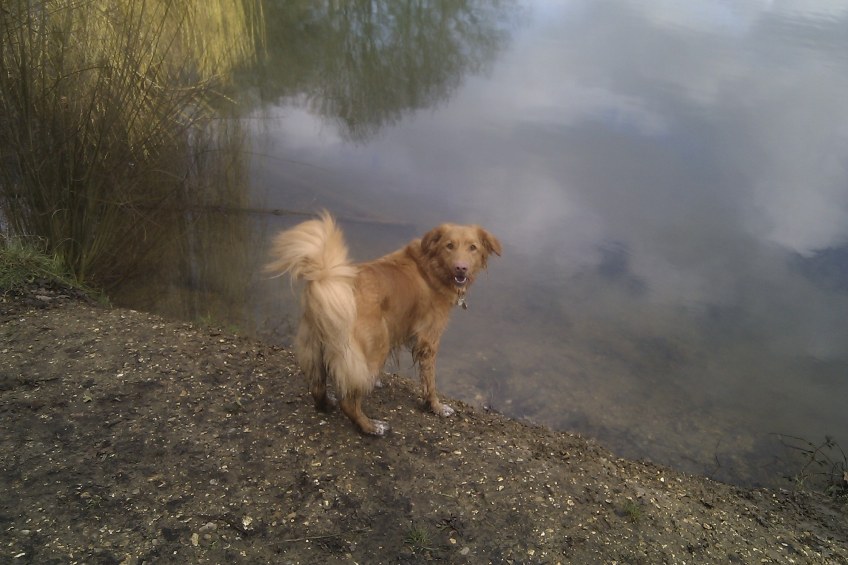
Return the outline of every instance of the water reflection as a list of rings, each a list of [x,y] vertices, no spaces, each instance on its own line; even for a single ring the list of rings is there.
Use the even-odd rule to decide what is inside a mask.
[[[455,0],[435,2],[405,2],[362,0],[341,3],[330,1],[299,0],[286,2],[266,2],[263,6],[269,38],[259,68],[247,70],[243,78],[254,85],[262,103],[292,102],[304,104],[310,111],[334,121],[344,139],[364,141],[384,127],[397,123],[404,115],[445,102],[460,85],[465,74],[482,72],[506,41],[509,16],[515,16],[514,2],[502,0]]]
[[[128,279],[110,296],[117,305],[159,312],[171,317],[223,325],[232,328],[253,329],[250,311],[244,307],[254,281],[255,265],[264,258],[264,234],[257,232],[249,204],[248,175],[246,170],[244,129],[238,120],[226,120],[212,125],[194,140],[195,144],[202,143],[203,150],[196,153],[191,163],[191,190],[156,210],[156,227],[146,232],[146,244],[149,250],[140,260],[136,260],[135,276]]]
[[[844,406],[848,302],[845,262],[848,231],[848,63],[844,30],[848,11],[829,2],[807,2],[802,9],[754,1],[715,4],[704,2],[533,2],[518,11],[487,3],[451,3],[438,15],[404,11],[390,2],[366,11],[361,4],[287,3],[268,15],[281,32],[269,31],[266,64],[252,83],[255,92],[252,128],[251,207],[310,211],[326,206],[351,221],[343,221],[355,257],[365,259],[387,252],[443,220],[482,223],[505,243],[505,254],[471,292],[469,311],[456,314],[439,358],[442,391],[536,422],[592,435],[625,456],[649,458],[736,482],[771,482],[789,469],[774,431],[818,439],[829,433],[848,446]],[[259,333],[286,341],[297,301],[284,286],[254,279],[245,301]],[[257,215],[250,234],[257,242],[300,218]],[[454,38],[447,53],[436,45],[445,34]],[[523,16],[522,26],[506,26],[501,18]],[[468,22],[483,23],[469,33]]]
[[[295,152],[249,145],[242,128],[254,126],[253,137],[268,134],[295,137],[299,129],[267,119],[268,105],[291,104],[332,123],[342,139],[363,142],[405,115],[446,101],[469,73],[483,72],[508,39],[507,28],[514,25],[518,14],[513,1],[461,1],[410,3],[360,1],[340,3],[303,1],[257,3],[239,19],[239,43],[233,57],[242,61],[232,73],[221,76],[225,93],[241,102],[237,113],[261,119],[233,120],[229,114],[209,131],[217,145],[197,153],[193,181],[198,183],[191,201],[178,203],[161,212],[160,228],[150,234],[152,252],[144,264],[144,276],[126,282],[114,296],[117,303],[287,339],[291,333],[290,311],[279,307],[279,295],[265,296],[261,282],[256,280],[257,265],[264,261],[264,243],[271,234],[262,220],[263,213],[278,216],[285,222],[303,218],[303,211],[313,209],[320,191],[307,176],[311,173],[327,174],[329,169],[300,163]],[[195,43],[208,48],[212,63],[220,53],[220,24],[228,14],[211,10],[193,31]],[[403,233],[403,241],[418,235],[410,223],[359,213],[368,223],[363,238],[373,246],[385,230]],[[250,192],[243,158],[252,153],[273,170],[266,180],[261,170],[253,171],[255,189]],[[328,195],[327,206],[338,209],[346,194],[358,201],[355,191],[340,190]],[[286,177],[279,200],[263,198],[263,191],[280,187],[280,177]]]

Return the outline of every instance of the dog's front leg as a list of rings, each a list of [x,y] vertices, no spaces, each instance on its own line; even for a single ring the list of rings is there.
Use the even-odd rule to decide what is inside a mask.
[[[436,391],[435,374],[435,360],[438,347],[438,343],[434,346],[426,344],[418,343],[413,352],[414,357],[418,362],[422,387],[423,399],[426,404],[433,413],[445,417],[453,415],[456,411],[450,406],[440,402]]]

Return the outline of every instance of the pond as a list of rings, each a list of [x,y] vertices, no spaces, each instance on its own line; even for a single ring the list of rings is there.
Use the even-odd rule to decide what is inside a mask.
[[[835,1],[633,1],[469,2],[296,2],[264,4],[265,44],[254,63],[237,72],[233,94],[244,141],[239,196],[221,208],[193,211],[195,232],[170,246],[168,268],[122,290],[116,302],[226,326],[284,345],[291,343],[299,299],[286,281],[264,279],[260,272],[271,236],[325,207],[338,216],[356,260],[378,257],[444,221],[481,224],[501,239],[505,249],[470,291],[468,311],[455,310],[437,365],[440,392],[528,421],[593,437],[623,457],[644,458],[740,484],[774,484],[793,468],[781,433],[820,442],[827,434],[848,447],[848,34],[848,7]],[[408,358],[392,370],[414,376]]]

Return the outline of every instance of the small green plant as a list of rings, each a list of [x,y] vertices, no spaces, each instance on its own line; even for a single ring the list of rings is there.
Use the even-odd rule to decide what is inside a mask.
[[[623,515],[627,518],[627,520],[634,524],[639,522],[642,516],[642,509],[640,504],[629,498],[623,505],[622,510]]]
[[[427,527],[419,526],[412,522],[406,536],[404,543],[410,547],[415,552],[433,551],[433,548],[429,546],[431,542],[431,533]]]
[[[799,471],[789,478],[799,490],[811,486],[822,489],[833,498],[848,499],[848,457],[840,445],[828,434],[821,443],[815,443],[799,437],[777,434],[782,444],[801,456],[801,467]]]
[[[0,235],[0,292],[4,293],[12,290],[16,290],[40,280],[59,282],[68,286],[75,286],[75,282],[66,272],[61,263],[56,257],[45,254],[35,240],[29,243],[17,237],[7,237]]]

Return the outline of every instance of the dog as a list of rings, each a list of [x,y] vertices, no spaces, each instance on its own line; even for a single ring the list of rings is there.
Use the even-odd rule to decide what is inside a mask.
[[[466,292],[480,271],[485,270],[490,254],[501,255],[502,249],[499,240],[478,225],[442,224],[400,249],[373,261],[357,264],[350,262],[343,234],[332,216],[326,210],[316,219],[306,221],[276,235],[272,244],[271,258],[264,271],[276,277],[289,273],[292,279],[306,281],[302,296],[302,314],[295,341],[295,354],[306,376],[317,410],[331,410],[338,403],[328,390],[328,380],[334,385],[341,411],[365,434],[382,436],[390,429],[387,422],[367,417],[362,408],[363,397],[373,389],[388,357],[401,346],[409,347],[419,371],[424,403],[434,413],[448,418],[455,410],[438,399],[435,380],[435,358],[452,309],[456,306],[466,307]]]

